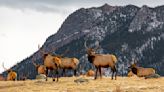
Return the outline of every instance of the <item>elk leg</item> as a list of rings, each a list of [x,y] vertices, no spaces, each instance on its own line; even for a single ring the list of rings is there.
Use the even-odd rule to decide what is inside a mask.
[[[52,80],[55,81],[56,70],[53,70],[52,75]]]
[[[117,70],[115,66],[114,67],[115,75],[115,79],[116,81],[117,74]]]
[[[64,68],[63,71],[62,76],[65,77],[66,77],[65,70]]]
[[[74,71],[74,76],[76,76],[76,68]]]
[[[59,79],[59,70],[58,66],[55,73],[57,74],[55,74],[57,77],[57,83]]]
[[[96,80],[97,78],[98,67],[96,67],[96,71],[95,78]]]
[[[46,80],[47,82],[48,72],[48,68],[46,68]]]
[[[99,65],[99,70],[100,78],[102,78],[101,67]]]
[[[112,72],[112,78],[111,78],[113,81],[114,72],[114,68],[111,68]]]

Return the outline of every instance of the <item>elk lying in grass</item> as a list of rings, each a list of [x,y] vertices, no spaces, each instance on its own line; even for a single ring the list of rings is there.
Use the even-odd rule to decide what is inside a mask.
[[[3,65],[2,65],[5,70],[5,72],[6,70],[8,74],[7,75],[7,81],[13,81],[17,80],[17,73],[11,69],[8,69],[4,67],[4,62]]]
[[[132,77],[134,74],[131,70],[129,71],[128,72],[127,76],[130,77]]]
[[[69,58],[67,57],[63,58],[59,57],[60,60],[58,60],[55,58],[54,57],[54,62],[58,65],[59,65],[60,68],[63,69],[63,74],[65,77],[65,69],[73,69],[74,71],[74,76],[76,76],[76,72],[78,64],[79,64],[79,60],[76,58]]]
[[[39,65],[34,62],[34,56],[32,59],[32,62],[36,69],[39,75],[40,74],[46,74],[46,66],[42,65]]]
[[[91,69],[87,71],[85,75],[88,77],[91,77],[95,75],[95,74],[94,70],[91,70]]]
[[[144,77],[155,74],[155,70],[152,68],[145,68],[136,66],[135,62],[134,64],[133,64],[129,67],[133,73],[139,77]]]
[[[86,45],[86,41],[84,45],[86,47],[88,56],[88,61],[93,64],[96,68],[95,80],[96,78],[97,80],[97,73],[99,69],[100,76],[102,79],[101,68],[101,67],[106,68],[111,67],[112,73],[112,80],[115,72],[115,79],[116,81],[117,70],[115,64],[117,63],[117,59],[115,55],[109,54],[96,54],[94,49],[90,48],[89,49]]]

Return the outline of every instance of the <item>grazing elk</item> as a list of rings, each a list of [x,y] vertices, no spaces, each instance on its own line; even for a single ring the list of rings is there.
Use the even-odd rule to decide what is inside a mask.
[[[8,69],[4,67],[4,62],[3,65],[2,65],[5,70],[5,72],[6,70],[8,74],[7,75],[7,81],[13,81],[17,80],[17,73],[11,69]]]
[[[147,68],[139,67],[135,64],[137,63],[135,63],[133,64],[129,67],[133,73],[139,77],[144,77],[155,74],[155,70],[152,68]]]
[[[86,47],[88,56],[88,61],[93,64],[96,68],[95,80],[96,78],[97,80],[97,73],[99,69],[100,76],[102,79],[101,68],[101,67],[106,68],[111,67],[112,73],[112,78],[111,78],[112,80],[115,72],[115,79],[116,81],[117,70],[115,64],[117,63],[117,59],[115,55],[109,54],[97,54],[95,53],[95,49],[89,48],[86,46],[86,42],[85,40],[84,46]]]

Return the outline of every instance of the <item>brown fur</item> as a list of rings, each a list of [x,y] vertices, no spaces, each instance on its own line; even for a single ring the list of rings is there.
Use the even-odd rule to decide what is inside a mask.
[[[115,78],[116,80],[117,71],[115,65],[117,63],[117,59],[116,56],[115,56],[111,54],[96,54],[94,50],[95,49],[89,48],[87,51],[88,57],[88,61],[89,59],[90,63],[94,63],[93,64],[96,68],[95,80],[96,78],[97,80],[97,73],[99,69],[100,77],[102,77],[101,68],[102,67],[106,68],[111,67],[112,71],[112,78],[113,80],[113,76],[115,72]]]
[[[95,75],[95,71],[94,71],[90,69],[90,71],[89,69],[85,75],[88,77],[91,77]]]
[[[55,63],[54,61],[54,57],[55,59],[59,58],[57,59],[60,60],[60,58],[50,55],[52,54],[48,54],[45,56],[44,54],[44,65],[46,68],[46,80],[47,82],[48,70],[57,70],[58,72],[58,67]],[[58,80],[58,74],[57,76],[57,82]],[[53,81],[54,81],[54,80],[53,79]]]
[[[4,69],[8,72],[7,76],[6,80],[7,78],[7,81],[13,81],[17,80],[17,73],[11,69],[8,69],[4,67],[4,62],[3,65],[2,65]]]
[[[41,65],[37,68],[38,74],[46,74],[46,67],[44,65]]]
[[[10,81],[15,81],[17,78],[17,73],[11,70],[10,69],[7,76],[7,80]]]
[[[132,64],[130,67],[133,73],[137,75],[139,77],[143,77],[155,74],[155,69],[151,68],[149,68],[137,67],[136,64]]]
[[[127,75],[129,77],[131,77],[135,74],[130,70]]]
[[[76,70],[79,63],[79,60],[76,58],[59,58],[62,60],[58,60],[54,58],[55,63],[58,65],[59,65],[60,68],[63,69],[63,76],[65,72],[65,69],[73,69],[74,71],[74,75],[76,75]]]
[[[37,65],[34,61],[32,57],[32,62],[35,67],[37,70],[38,74],[46,74],[46,66],[42,65]]]

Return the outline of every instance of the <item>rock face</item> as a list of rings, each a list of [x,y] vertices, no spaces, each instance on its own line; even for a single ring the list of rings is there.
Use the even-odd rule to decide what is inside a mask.
[[[86,54],[86,50],[83,43],[87,40],[87,46],[92,47],[96,47],[96,45],[100,44],[100,48],[97,51],[97,53],[111,53],[116,55],[118,59],[117,67],[118,67],[119,74],[123,75],[127,75],[128,65],[134,60],[138,61],[138,65],[145,67],[150,67],[155,68],[158,74],[164,75],[164,17],[164,6],[154,7],[156,8],[151,8],[147,6],[139,7],[133,5],[121,6],[112,6],[105,4],[104,6],[98,7],[87,8],[87,9],[82,8],[69,15],[67,19],[63,23],[61,27],[56,34],[54,34],[47,38],[46,42],[44,44],[41,49],[44,49],[45,51],[60,54],[64,53],[65,50],[69,49],[69,52],[64,56],[71,57],[76,57],[80,59],[79,71],[84,72],[94,67],[88,62]],[[43,60],[42,56],[38,50],[36,53],[25,59],[20,63],[12,68],[17,71],[21,74],[22,73],[28,73],[30,78],[34,78],[37,73],[34,67],[31,62],[31,56],[35,56],[37,63],[43,64]],[[56,51],[52,51],[53,47],[58,49]],[[110,72],[105,73],[108,75]]]

